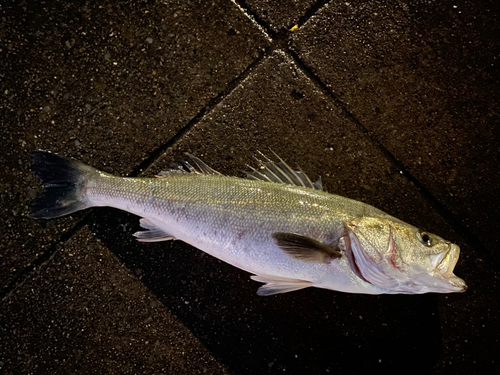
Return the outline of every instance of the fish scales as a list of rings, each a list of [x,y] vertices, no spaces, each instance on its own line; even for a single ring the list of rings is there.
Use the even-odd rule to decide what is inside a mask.
[[[251,273],[268,272],[284,278],[295,277],[310,268],[313,274],[324,266],[304,263],[287,256],[275,246],[271,234],[277,232],[292,232],[324,241],[342,226],[342,222],[350,218],[347,212],[351,212],[354,217],[367,214],[368,209],[377,210],[373,207],[342,197],[311,189],[229,177],[192,174],[184,174],[166,179],[146,178],[118,178],[111,176],[90,181],[87,190],[87,196],[92,205],[114,207],[148,218],[174,237],[201,249],[214,256]]]

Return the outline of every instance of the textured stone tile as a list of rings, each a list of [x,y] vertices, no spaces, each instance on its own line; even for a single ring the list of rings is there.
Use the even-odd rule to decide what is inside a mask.
[[[206,349],[138,279],[111,253],[95,239],[88,229],[84,228],[67,243],[61,246],[51,260],[38,269],[36,273],[4,300],[0,308],[0,330],[2,337],[0,344],[0,368],[3,374],[26,373],[64,373],[81,374],[98,373],[121,374],[227,374],[226,370],[218,363]]]
[[[119,174],[129,173],[156,149],[167,141],[233,80],[246,69],[268,43],[259,29],[229,0],[218,0],[209,2],[183,1],[139,2],[135,1],[71,2],[53,0],[42,3],[33,1],[4,1],[1,11],[0,110],[2,114],[0,137],[4,149],[0,155],[0,191],[3,241],[0,247],[0,284],[2,288],[39,254],[46,249],[69,223],[68,219],[44,223],[31,221],[26,216],[28,203],[40,189],[40,185],[29,171],[31,152],[36,149],[44,149],[75,157],[96,167]]]
[[[304,61],[360,121],[442,204],[456,215],[472,231],[482,244],[498,257],[499,240],[495,230],[500,224],[496,207],[500,201],[500,174],[497,161],[499,157],[499,102],[498,89],[500,78],[497,58],[500,52],[498,40],[500,12],[495,1],[482,1],[471,3],[459,3],[448,1],[431,3],[420,1],[407,4],[384,1],[366,1],[362,2],[331,2],[293,35],[293,48]]]
[[[292,28],[297,22],[306,12],[310,8],[315,4],[315,0],[286,0],[282,1],[278,0],[245,0],[245,3],[249,5],[252,10],[276,32],[277,32]]]

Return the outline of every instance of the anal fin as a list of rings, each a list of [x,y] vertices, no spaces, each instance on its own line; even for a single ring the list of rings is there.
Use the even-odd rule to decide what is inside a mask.
[[[271,276],[261,275],[255,275],[251,276],[252,280],[264,283],[257,291],[257,295],[262,296],[267,296],[294,291],[310,287],[313,285],[310,281],[301,280],[297,279],[291,279]]]
[[[145,218],[140,219],[140,226],[145,229],[148,229],[145,231],[139,231],[133,234],[140,242],[157,242],[171,240],[176,239],[172,235],[168,234]]]

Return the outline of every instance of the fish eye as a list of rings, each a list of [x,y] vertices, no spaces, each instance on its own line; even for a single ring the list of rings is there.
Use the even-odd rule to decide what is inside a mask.
[[[429,247],[432,246],[431,241],[431,239],[429,235],[425,232],[420,232],[418,236],[420,241],[425,245]]]

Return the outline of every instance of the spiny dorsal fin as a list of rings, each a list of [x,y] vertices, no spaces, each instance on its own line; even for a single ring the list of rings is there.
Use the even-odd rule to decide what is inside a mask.
[[[304,262],[313,263],[328,263],[333,259],[340,258],[342,255],[338,248],[338,240],[331,245],[327,245],[321,242],[308,237],[293,233],[276,232],[276,233],[271,234],[277,246],[284,252],[291,257]]]
[[[245,172],[248,179],[260,180],[268,182],[281,183],[314,189],[322,190],[322,186],[321,179],[313,183],[305,173],[299,168],[299,170],[295,171],[282,159],[278,155],[272,151],[274,155],[278,158],[279,162],[275,163],[259,151],[258,151],[260,155],[266,159],[266,162],[256,158],[260,165],[259,169],[248,166],[253,171],[249,172]]]

